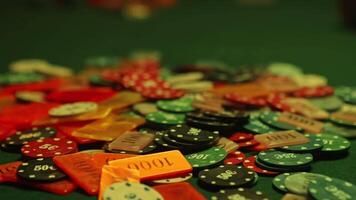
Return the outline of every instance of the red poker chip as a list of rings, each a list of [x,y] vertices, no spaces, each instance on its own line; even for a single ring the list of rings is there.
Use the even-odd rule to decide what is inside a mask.
[[[259,174],[265,175],[268,176],[274,176],[279,174],[279,172],[271,171],[259,168],[256,164],[256,157],[254,156],[253,156],[246,158],[243,162],[243,166]]]
[[[45,92],[55,90],[59,88],[65,82],[61,79],[51,79],[43,81],[34,83],[18,84],[11,85],[3,88],[2,91],[4,93],[9,94],[13,94],[18,91],[43,91]]]
[[[258,107],[262,107],[268,105],[267,102],[266,97],[250,97],[242,96],[236,93],[229,93],[225,95],[225,99],[226,99],[235,103],[251,106]]]
[[[330,96],[334,94],[334,90],[332,87],[328,86],[320,86],[318,87],[312,87],[314,88],[309,87],[305,87],[298,90],[292,93],[293,96],[298,97],[310,98],[315,97],[321,97]]]
[[[245,155],[242,152],[238,151],[234,151],[236,152],[229,153],[227,157],[227,158],[224,159],[224,164],[228,164],[235,165],[241,164],[244,160],[245,159]]]
[[[158,79],[140,79],[135,81],[134,80],[133,86],[132,86],[135,91],[140,92],[147,90],[150,90],[158,88],[164,89],[168,89],[170,88],[168,83],[162,80]]]
[[[248,141],[237,143],[241,149],[242,148],[258,145],[260,143],[255,140],[253,139]]]
[[[278,110],[288,112],[293,112],[294,114],[295,110],[292,107],[283,101],[284,100],[287,98],[289,98],[284,94],[272,94],[274,95],[270,95],[267,99],[267,101],[270,107],[271,107]]]
[[[175,99],[183,96],[184,94],[185,93],[181,90],[170,89],[160,88],[153,88],[155,89],[146,90],[141,92],[142,96],[146,98],[154,100],[165,99]]]
[[[82,88],[80,89],[75,89],[62,91],[58,91],[50,93],[46,98],[49,101],[64,103],[69,103],[81,101],[89,101],[98,102],[103,101],[111,97],[116,94],[116,92],[109,88]]]
[[[46,138],[30,142],[24,145],[21,149],[22,154],[25,156],[33,158],[44,158],[57,156],[72,153],[77,151],[77,146],[75,142],[64,138],[60,138],[56,137],[57,138]]]
[[[263,144],[259,144],[257,145],[246,147],[244,148],[249,151],[253,151],[257,152],[264,151],[268,149],[267,146],[266,146]]]
[[[242,142],[246,141],[251,140],[254,138],[254,135],[250,133],[241,132],[237,132],[235,133],[229,137],[229,139],[235,142]]]

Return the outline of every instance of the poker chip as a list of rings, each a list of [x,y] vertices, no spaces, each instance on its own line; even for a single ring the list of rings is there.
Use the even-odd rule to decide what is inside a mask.
[[[22,131],[18,131],[12,136],[5,139],[1,146],[4,150],[16,152],[20,150],[23,145],[28,143],[29,142],[34,141],[39,139],[43,139],[49,137],[53,137],[55,136],[57,132],[55,128],[49,127],[34,127],[34,128],[27,130]]]
[[[311,167],[311,165],[310,164],[297,166],[292,166],[294,167],[288,166],[281,166],[283,165],[278,166],[272,165],[265,163],[261,162],[257,157],[255,161],[256,166],[260,167],[259,168],[271,171],[280,172],[294,172],[309,171]]]
[[[44,80],[44,76],[34,73],[2,73],[4,74],[0,74],[0,85],[4,85],[19,84],[29,83],[38,82]]]
[[[224,160],[224,164],[227,165],[229,164],[233,165],[237,165],[241,164],[244,160],[245,159],[245,155],[241,152],[239,151],[235,151],[230,153],[229,153],[225,159]]]
[[[215,188],[233,188],[245,185],[254,181],[255,177],[255,172],[241,166],[229,165],[220,165],[220,166],[210,169],[205,169],[199,172],[198,177],[200,182],[205,185],[208,186],[212,186]]]
[[[317,200],[332,199],[338,200],[353,199],[356,195],[356,186],[349,182],[340,179],[328,177],[323,177],[325,178],[320,178],[316,180],[315,179],[310,181],[308,189],[309,194],[315,199]]]
[[[159,111],[155,112],[153,112],[146,115],[146,119],[147,121],[156,123],[160,124],[173,125],[178,124],[182,124],[184,121],[185,116],[182,114],[176,114]]]
[[[15,93],[15,96],[18,101],[25,102],[44,102],[45,93],[41,92],[33,91],[19,91]]]
[[[320,86],[316,87],[305,87],[301,88],[298,90],[293,92],[293,96],[300,97],[308,98],[315,97],[320,97],[329,96],[333,95],[334,91],[334,90],[332,87],[328,86]]]
[[[41,139],[34,141],[29,142],[22,147],[21,150],[22,154],[27,157],[34,158],[44,158],[51,157],[73,153],[77,151],[77,147],[76,143],[70,140],[63,138],[43,138],[45,139]]]
[[[206,150],[191,154],[185,155],[185,157],[190,164],[191,164],[193,168],[201,169],[202,168],[207,168],[218,164],[222,162],[227,155],[227,152],[222,148],[217,147],[213,147]]]
[[[146,185],[140,183],[136,183],[132,182],[122,181],[123,182],[114,183],[109,186],[103,193],[103,199],[106,200],[116,200],[131,199],[135,198],[135,199],[156,200],[163,200],[164,198],[157,191],[150,187]]]
[[[157,180],[153,180],[152,183],[159,184],[177,183],[186,181],[192,178],[193,175],[194,174],[190,173],[184,176],[174,178],[162,179]]]
[[[226,99],[235,103],[243,104],[245,105],[259,107],[266,106],[268,102],[267,102],[266,98],[261,97],[257,97],[253,98],[242,96],[236,93],[229,93],[224,96]]]
[[[156,104],[159,109],[170,112],[189,112],[193,110],[194,109],[192,106],[192,99],[190,98],[179,98],[181,99],[171,100],[158,100]]]
[[[152,153],[157,149],[157,145],[154,143],[152,143],[148,145],[142,149],[137,151],[138,152],[133,152],[124,150],[112,149],[110,149],[108,144],[104,145],[103,150],[104,148],[106,152],[116,153],[123,154],[137,154],[142,155]]]
[[[179,149],[182,153],[187,154],[204,150],[213,146],[217,143],[218,139],[218,137],[216,137],[212,140],[208,142],[200,143],[192,142],[194,143],[184,142],[178,141],[172,138],[167,134],[163,134],[162,138],[164,143],[165,142],[166,142],[165,145],[170,146],[168,145],[172,145],[179,148]]]
[[[273,178],[272,183],[274,187],[275,188],[279,191],[287,193],[288,191],[285,185],[285,179],[289,176],[293,174],[291,173],[285,173],[281,174]]]
[[[238,143],[238,144],[240,148],[244,148],[254,146],[259,144],[260,143],[253,139],[248,141]]]
[[[257,118],[251,118],[248,123],[242,127],[245,127],[243,128],[254,133],[256,133],[260,134],[272,132],[276,131],[277,130],[267,125],[262,122]]]
[[[186,122],[187,124],[192,126],[195,127],[208,130],[216,130],[220,131],[232,129],[236,126],[235,125],[234,123],[226,123],[218,121],[208,121],[198,120],[190,118],[186,118]]]
[[[274,176],[279,174],[279,172],[271,171],[259,168],[256,164],[255,161],[256,161],[256,157],[254,156],[250,156],[252,157],[245,158],[243,162],[243,166],[259,174],[269,176]]]
[[[132,107],[134,111],[142,115],[144,115],[144,116],[149,114],[150,113],[157,112],[158,110],[155,104],[151,103],[144,102],[146,103],[140,103],[136,104]]]
[[[237,132],[235,133],[229,137],[229,139],[235,142],[240,143],[238,142],[243,142],[248,141],[253,139],[254,135],[249,133],[239,132]]]
[[[316,137],[321,139],[323,142],[323,146],[321,150],[323,152],[341,152],[345,151],[349,149],[351,145],[350,141],[340,136],[331,134],[317,134]]]
[[[283,151],[293,152],[300,153],[314,152],[322,149],[323,147],[323,143],[322,139],[315,134],[304,134],[305,137],[309,138],[310,141],[309,142],[305,144],[297,145],[285,146],[278,149],[281,149]]]
[[[301,154],[282,152],[277,150],[271,149],[272,150],[263,151],[258,154],[258,160],[268,165],[276,166],[289,167],[296,167],[310,164],[313,160],[313,158],[312,154],[307,153]]]
[[[169,136],[173,138],[184,142],[195,143],[203,143],[210,142],[214,140],[219,137],[219,131],[209,131],[197,128],[182,124],[180,124],[170,128],[168,131]]]
[[[269,200],[262,192],[257,190],[257,191],[251,189],[243,188],[239,187],[241,188],[226,190],[221,190],[217,193],[213,194],[210,199],[213,200],[229,200],[233,199],[237,197],[241,199],[265,200]]]
[[[352,126],[356,127],[355,113],[349,112],[338,111],[331,114],[329,120],[333,123],[338,124],[344,126]]]
[[[58,107],[52,108],[49,112],[50,115],[56,117],[61,117],[77,115],[82,114],[89,112],[91,112],[97,110],[98,106],[96,103],[92,102],[75,102],[77,103],[72,103],[64,104]]]
[[[38,159],[31,160],[24,162],[18,167],[17,171],[17,175],[21,178],[32,181],[42,181],[51,182],[56,181],[62,179],[66,177],[66,175],[57,168],[52,160],[53,159],[45,158],[36,158]]]
[[[335,94],[340,97],[343,101],[352,104],[356,104],[356,89],[352,87],[348,87],[344,86],[342,87],[337,87],[335,90]]]
[[[356,136],[356,129],[350,128],[352,127],[343,126],[339,126],[335,124],[329,123],[325,123],[323,128],[323,132],[328,134],[332,134],[341,136],[347,138],[355,138]]]
[[[301,69],[298,66],[288,63],[274,62],[276,63],[272,63],[267,66],[267,70],[268,72],[276,75],[287,76],[289,77],[294,76],[302,75],[303,73]]]
[[[309,183],[314,180],[317,180],[327,178],[327,176],[319,174],[303,172],[299,172],[301,173],[296,173],[286,177],[284,183],[284,184],[288,191],[289,191],[296,194],[304,195],[308,195],[308,191]]]
[[[340,109],[343,104],[343,102],[340,98],[335,95],[335,96],[324,97],[320,98],[312,98],[308,100],[312,101],[310,102],[322,109],[328,111],[335,111],[339,109]]]
[[[175,89],[157,88],[152,89],[146,90],[141,91],[142,96],[149,99],[153,100],[170,99],[174,99],[182,97],[184,94],[185,93],[181,90]]]
[[[283,130],[292,130],[301,131],[302,129],[298,127],[296,127],[290,124],[283,122],[278,121],[279,115],[279,113],[275,112],[262,112],[260,116],[261,121],[262,121],[267,124],[273,127]]]

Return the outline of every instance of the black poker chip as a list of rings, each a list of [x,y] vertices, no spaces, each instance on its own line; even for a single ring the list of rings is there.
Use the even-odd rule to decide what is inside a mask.
[[[17,131],[13,136],[6,138],[6,139],[1,145],[2,149],[9,152],[20,152],[21,147],[25,144],[32,141],[49,137],[53,137],[55,136],[57,132],[55,128],[49,127],[42,127],[40,128],[34,128],[27,130],[21,131]]]
[[[230,130],[234,129],[236,124],[235,123],[231,123],[218,121],[211,121],[199,120],[192,118],[186,118],[186,124],[190,125],[191,126],[207,130],[214,130],[223,131]]]
[[[246,168],[241,166],[229,165],[221,165],[217,167],[212,169],[206,169],[202,171],[199,172],[198,176],[200,183],[204,186],[216,189],[217,188],[236,188],[245,185],[247,185],[254,182],[256,175],[255,177],[255,172]]]
[[[236,122],[240,119],[243,119],[247,117],[247,115],[245,113],[241,112],[233,111],[215,112],[209,111],[205,111],[204,114],[206,116],[217,118],[224,121],[235,122]]]
[[[219,136],[219,131],[210,131],[198,128],[183,124],[178,124],[180,125],[173,126],[167,131],[169,136],[170,137],[176,140],[181,141],[187,143],[205,143],[210,142],[216,140]]]
[[[172,138],[167,134],[164,134],[162,137],[163,141],[164,141],[168,144],[174,145],[175,146],[180,147],[180,151],[184,152],[184,154],[192,153],[204,150],[209,148],[213,146],[218,142],[218,138],[215,139],[209,142],[203,143],[188,143],[179,141]]]
[[[219,121],[221,120],[212,116],[205,115],[203,111],[192,111],[194,112],[190,112],[186,113],[186,117],[188,118],[197,119],[195,120],[210,121]]]
[[[66,177],[66,175],[56,167],[52,159],[50,158],[37,158],[39,159],[30,160],[21,164],[17,170],[17,176],[18,176],[23,179],[33,181],[38,181],[53,182],[62,179]]]
[[[269,198],[264,195],[261,191],[245,188],[240,187],[240,188],[235,189],[221,190],[217,193],[213,194],[210,199],[213,200],[226,200],[236,199],[240,199],[263,200],[269,200]]]

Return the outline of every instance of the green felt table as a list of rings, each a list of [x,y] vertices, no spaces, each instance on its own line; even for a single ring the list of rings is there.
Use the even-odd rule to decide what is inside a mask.
[[[356,32],[345,29],[341,23],[337,1],[329,0],[281,0],[271,5],[259,6],[237,4],[237,0],[189,0],[181,1],[176,7],[157,11],[152,17],[144,21],[132,21],[124,19],[119,12],[110,12],[87,6],[81,1],[72,6],[66,7],[59,7],[52,3],[45,3],[41,6],[31,6],[25,1],[1,1],[0,6],[0,71],[6,71],[8,64],[12,61],[25,58],[42,58],[54,63],[80,69],[86,57],[101,55],[112,55],[125,56],[131,51],[138,49],[152,49],[160,51],[163,56],[163,64],[167,66],[193,62],[199,59],[221,60],[234,66],[247,63],[256,64],[278,61],[295,63],[309,73],[317,73],[327,76],[331,85],[356,85]],[[312,172],[321,173],[356,183],[356,141],[352,141],[352,146],[349,157],[337,160],[318,161],[312,164]],[[61,199],[76,200],[97,199],[88,196],[79,189],[75,192],[66,196],[59,196],[48,193],[27,189],[4,184],[0,184],[0,199],[19,199],[54,200]],[[255,188],[261,190],[272,199],[279,199],[283,196],[272,188],[271,178],[261,176]],[[0,152],[0,163],[10,162],[20,158],[20,155]],[[199,189],[204,195],[209,196],[209,192]],[[196,179],[191,181],[196,185]]]

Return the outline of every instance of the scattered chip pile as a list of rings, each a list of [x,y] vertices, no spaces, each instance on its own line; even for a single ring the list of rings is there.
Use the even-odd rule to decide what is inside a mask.
[[[37,59],[16,61],[10,64],[10,73],[0,74],[0,130],[1,150],[20,155],[20,160],[0,165],[0,182],[36,189],[64,196],[76,190],[82,190],[89,195],[97,195],[104,200],[141,199],[153,200],[206,199],[218,200],[239,199],[268,200],[271,191],[263,193],[255,188],[260,176],[270,177],[271,183],[276,191],[286,193],[282,200],[301,199],[323,200],[328,199],[352,199],[356,197],[356,187],[347,180],[341,180],[331,174],[312,173],[312,165],[320,160],[336,160],[348,156],[351,144],[349,140],[356,138],[356,87],[330,87],[325,77],[314,74],[305,74],[296,66],[284,63],[273,63],[266,66],[245,66],[234,68],[221,62],[203,60],[169,69],[161,67],[159,53],[136,52],[124,60],[117,57],[94,57],[86,60],[86,69],[76,74],[68,68],[56,65]]]

